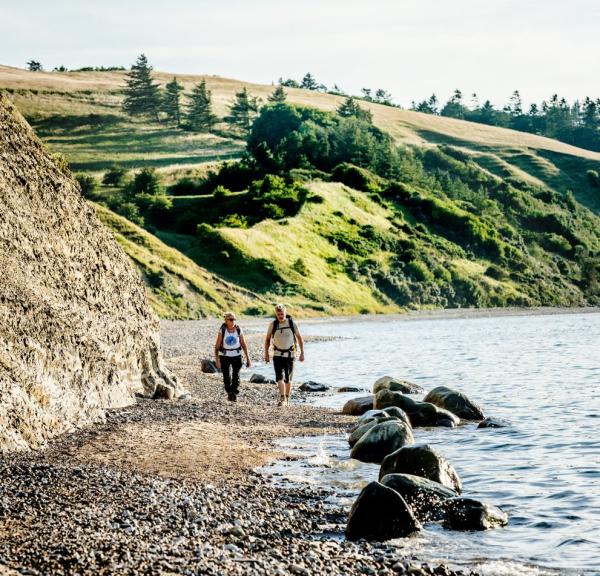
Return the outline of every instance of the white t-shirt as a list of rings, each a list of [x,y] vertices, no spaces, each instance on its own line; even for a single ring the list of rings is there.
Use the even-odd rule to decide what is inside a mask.
[[[294,322],[294,330],[292,331],[288,317],[282,322],[278,322],[277,328],[273,333],[273,323],[270,328],[274,349],[273,356],[295,357],[294,349],[291,353],[286,352],[295,345],[294,332],[296,332],[296,326]]]
[[[222,346],[223,350],[219,351],[220,355],[225,356],[231,357],[240,356],[242,353],[241,348],[240,337],[243,333],[241,329],[236,324],[232,333],[226,328],[223,335],[222,342]],[[238,336],[238,334],[238,328],[240,332]]]

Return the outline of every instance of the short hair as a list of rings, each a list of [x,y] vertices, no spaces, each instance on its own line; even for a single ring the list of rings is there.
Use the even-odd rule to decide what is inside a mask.
[[[286,306],[283,304],[279,303],[275,306],[275,310],[278,311],[286,311]]]
[[[229,319],[236,320],[236,317],[234,313],[230,311],[229,311],[224,314],[224,319]]]

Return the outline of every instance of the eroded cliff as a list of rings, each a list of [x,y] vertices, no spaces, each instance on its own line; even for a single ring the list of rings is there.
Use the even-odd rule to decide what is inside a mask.
[[[177,381],[163,368],[159,348],[159,324],[148,305],[143,284],[128,258],[79,193],[78,186],[69,173],[60,169],[10,102],[0,94],[0,451],[37,447],[51,436],[100,418],[106,408],[132,403],[135,391],[152,396],[171,397],[177,394]]]

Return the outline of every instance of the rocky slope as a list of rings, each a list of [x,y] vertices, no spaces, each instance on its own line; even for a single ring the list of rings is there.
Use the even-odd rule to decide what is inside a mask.
[[[61,170],[45,150],[25,121],[5,97],[0,97],[0,450],[4,451],[37,446],[53,435],[103,416],[105,408],[130,404],[135,392],[159,396],[172,396],[177,390],[176,380],[163,368],[159,348],[158,324],[148,305],[143,285],[135,270],[111,234],[97,219],[92,208],[82,199],[70,174]]]

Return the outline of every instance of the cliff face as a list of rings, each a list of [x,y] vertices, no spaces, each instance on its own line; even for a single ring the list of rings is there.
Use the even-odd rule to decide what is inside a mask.
[[[0,451],[37,447],[51,436],[102,417],[105,408],[131,404],[135,392],[170,398],[178,392],[176,380],[162,368],[159,346],[159,326],[147,303],[143,284],[124,253],[81,196],[73,178],[59,169],[25,121],[5,97],[0,94]]]

